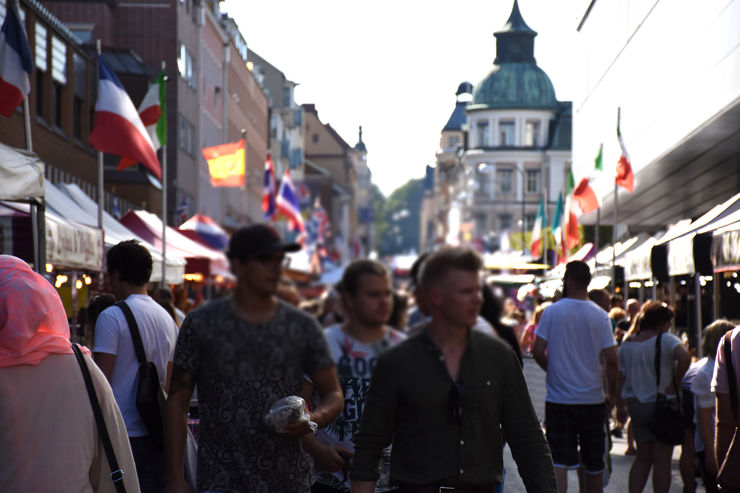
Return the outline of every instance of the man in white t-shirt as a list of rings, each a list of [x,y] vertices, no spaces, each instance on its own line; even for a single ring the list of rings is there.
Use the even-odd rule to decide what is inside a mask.
[[[537,328],[533,355],[538,364],[547,372],[546,385],[547,390],[545,415],[547,435],[554,461],[559,491],[563,493],[567,491],[567,470],[578,469],[582,472],[581,491],[598,492],[603,491],[602,478],[605,467],[604,459],[605,439],[605,415],[614,407],[618,363],[616,342],[613,335],[607,313],[587,297],[591,276],[588,265],[580,261],[574,261],[567,264],[564,276],[564,298],[546,309]],[[604,394],[604,383],[608,390]]]
[[[94,360],[110,382],[116,400],[123,416],[136,465],[142,492],[163,492],[166,484],[166,466],[162,439],[150,435],[136,408],[137,375],[139,365],[128,323],[122,309],[113,305],[102,312],[96,321],[94,348]],[[157,368],[160,383],[165,389],[177,337],[177,328],[171,316],[147,294],[146,286],[151,275],[152,261],[150,253],[135,240],[128,240],[111,247],[106,256],[110,287],[117,300],[124,300],[131,310],[138,326],[146,359],[154,363]]]
[[[349,264],[338,287],[347,319],[345,323],[327,328],[324,332],[337,367],[338,376],[344,396],[344,410],[334,421],[315,434],[303,437],[303,446],[315,460],[312,492],[319,493],[350,492],[350,484],[348,472],[349,461],[354,449],[352,439],[357,429],[365,403],[365,396],[379,354],[404,339],[406,335],[386,325],[392,309],[392,293],[390,276],[385,266],[377,261],[362,259]],[[381,475],[376,491],[382,492],[389,491],[390,451],[390,446],[384,452]]]

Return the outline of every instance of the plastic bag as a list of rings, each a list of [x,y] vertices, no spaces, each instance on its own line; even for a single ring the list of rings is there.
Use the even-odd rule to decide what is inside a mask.
[[[303,421],[307,422],[312,430],[316,431],[318,427],[316,423],[310,420],[310,414],[307,412],[305,400],[300,397],[292,395],[278,400],[271,407],[263,418],[264,424],[271,430],[277,433],[283,433],[285,424]]]

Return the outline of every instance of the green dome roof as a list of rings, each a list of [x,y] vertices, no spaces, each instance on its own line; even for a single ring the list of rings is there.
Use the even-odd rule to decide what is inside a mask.
[[[534,63],[504,63],[500,65],[494,65],[484,79],[475,86],[472,101],[468,107],[469,110],[482,109],[512,109],[516,108],[531,109],[554,109],[558,106],[553,85],[547,74]]]

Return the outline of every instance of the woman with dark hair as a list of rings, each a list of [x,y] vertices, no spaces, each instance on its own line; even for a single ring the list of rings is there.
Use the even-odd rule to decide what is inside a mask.
[[[653,490],[658,493],[668,492],[671,482],[671,464],[673,445],[659,441],[649,426],[648,422],[655,407],[658,391],[670,398],[676,398],[677,384],[686,371],[690,363],[690,356],[678,337],[668,331],[675,313],[667,304],[659,302],[646,303],[636,318],[633,325],[618,352],[619,362],[618,396],[617,409],[620,416],[620,421],[624,421],[625,411],[625,402],[632,420],[631,426],[637,445],[637,453],[629,474],[629,493],[641,492],[644,488],[651,470],[653,471]],[[656,387],[655,363],[657,338],[660,334],[660,382]]]
[[[501,317],[503,313],[503,303],[500,297],[496,295],[490,285],[484,283],[482,290],[483,302],[480,311],[480,316],[488,322],[497,334],[509,344],[517,356],[521,366],[523,363],[520,346],[513,327],[507,325],[501,322]]]

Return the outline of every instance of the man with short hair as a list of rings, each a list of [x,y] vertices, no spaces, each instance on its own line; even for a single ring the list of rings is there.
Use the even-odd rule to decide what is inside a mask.
[[[405,338],[404,334],[386,325],[392,309],[392,291],[390,275],[385,265],[373,260],[363,259],[354,261],[347,266],[338,287],[347,320],[343,323],[328,327],[324,332],[337,365],[340,384],[344,395],[344,411],[323,430],[314,435],[307,435],[303,440],[304,447],[316,462],[316,478],[312,489],[314,493],[350,492],[350,483],[348,475],[349,461],[354,449],[352,438],[356,432],[365,405],[367,389],[379,355]],[[389,481],[390,452],[390,448],[383,451],[381,474],[376,490],[380,492],[390,491],[392,487]]]
[[[101,312],[96,321],[94,344],[94,360],[108,379],[124,419],[136,465],[142,492],[163,492],[166,483],[164,447],[160,438],[150,434],[136,408],[137,379],[139,363],[134,347],[129,325],[122,309],[117,306],[112,306]],[[147,294],[147,287],[152,271],[152,259],[148,250],[135,240],[129,240],[118,243],[109,250],[106,257],[108,277],[111,290],[116,299],[125,301],[131,310],[138,325],[146,360],[153,362],[157,369],[160,385],[165,388],[177,336],[177,328],[173,319],[162,307]]]
[[[556,492],[555,476],[549,451],[529,396],[525,380],[516,356],[505,342],[470,329],[476,322],[482,301],[478,275],[483,263],[477,253],[467,248],[447,247],[433,253],[425,260],[421,272],[421,286],[431,319],[429,325],[418,335],[402,342],[380,355],[372,378],[358,432],[355,438],[355,454],[351,468],[352,493],[371,493],[378,478],[378,465],[382,450],[392,442],[390,476],[398,484],[400,493],[452,491],[491,493],[503,480],[503,431],[528,492]]]
[[[285,425],[283,433],[271,432],[263,422],[263,418],[274,402],[290,395],[299,395],[304,375],[311,377],[319,396],[319,402],[310,412],[310,419],[320,427],[327,425],[342,411],[343,401],[334,364],[325,339],[316,320],[276,297],[287,252],[298,251],[301,245],[283,242],[276,230],[267,224],[256,224],[239,229],[231,238],[227,255],[238,284],[231,297],[213,301],[189,313],[180,330],[173,362],[173,371],[167,404],[165,429],[167,453],[168,493],[189,491],[183,477],[187,415],[192,391],[197,383],[200,420],[197,481],[199,491],[308,493],[309,489],[309,459],[301,447],[300,438],[313,430],[307,421],[296,421]]]
[[[586,262],[574,261],[567,264],[564,276],[564,298],[545,309],[537,329],[533,355],[538,364],[547,372],[546,383],[547,390],[545,416],[547,435],[555,465],[559,491],[563,493],[567,492],[567,470],[579,468],[584,475],[579,477],[582,492],[599,492],[603,490],[604,457],[606,436],[605,417],[614,406],[617,374],[617,355],[616,344],[607,313],[588,298],[588,286],[591,280],[590,270]],[[603,387],[606,382],[606,395]]]

